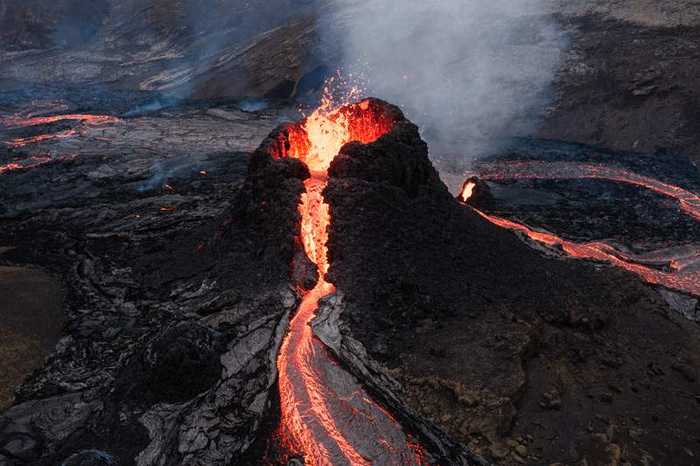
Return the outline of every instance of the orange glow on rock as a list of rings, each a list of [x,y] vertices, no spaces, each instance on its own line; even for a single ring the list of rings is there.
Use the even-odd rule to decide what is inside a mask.
[[[354,141],[366,144],[373,142],[390,131],[395,123],[393,117],[382,108],[373,104],[368,100],[336,108],[329,97],[322,100],[321,106],[299,124],[290,126],[277,138],[280,138],[271,150],[271,155],[276,158],[292,157],[303,161],[314,176],[324,177],[332,161],[344,145]]]

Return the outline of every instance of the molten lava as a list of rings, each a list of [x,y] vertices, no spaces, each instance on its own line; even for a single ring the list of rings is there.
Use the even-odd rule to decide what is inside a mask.
[[[96,126],[99,125],[118,122],[120,120],[114,116],[102,115],[80,114],[62,114],[64,115],[42,116],[38,116],[25,118],[17,116],[8,117],[4,118],[0,118],[0,125],[10,128],[16,128],[36,126],[44,124],[50,124],[62,121],[78,121]]]
[[[45,155],[36,155],[20,161],[12,162],[6,164],[0,165],[0,175],[7,172],[19,170],[31,169],[50,162],[54,160],[51,156]]]
[[[0,118],[0,126],[11,129],[14,128],[22,128],[54,123],[64,121],[77,121],[86,126],[97,126],[119,122],[120,120],[114,116],[102,115],[80,114],[64,114],[62,115],[23,117],[19,116],[15,116]],[[10,148],[18,148],[33,144],[51,141],[71,138],[80,135],[80,130],[76,129],[70,129],[51,133],[41,134],[23,138],[16,138],[5,142]]]
[[[607,166],[589,163],[564,162],[522,161],[509,161],[502,163],[480,165],[479,177],[484,180],[531,179],[596,179],[613,181],[638,186],[672,198],[677,201],[681,209],[687,214],[700,221],[700,196],[677,186],[671,185],[652,178],[637,174],[621,168]]]
[[[662,286],[695,295],[700,297],[700,270],[693,270],[689,268],[678,270],[673,270],[673,263],[679,264],[678,259],[667,259],[672,271],[668,272],[643,265],[639,263],[645,258],[628,254],[607,243],[601,241],[582,243],[577,243],[566,240],[550,233],[537,231],[519,223],[483,213],[477,210],[481,216],[498,226],[523,233],[531,239],[551,247],[559,247],[570,256],[577,258],[607,262],[615,266],[634,273],[648,283]],[[697,256],[680,259],[697,259]]]
[[[603,241],[580,243],[569,241],[548,232],[537,231],[523,224],[488,214],[474,209],[481,216],[492,223],[506,229],[517,231],[531,239],[550,247],[558,247],[571,257],[606,262],[635,274],[648,283],[662,286],[694,295],[700,296],[700,251],[695,250],[654,252],[643,255],[637,255],[625,252]],[[587,163],[565,162],[515,161],[480,166],[480,178],[488,180],[531,179],[601,179],[629,184],[645,188],[675,199],[683,211],[694,218],[700,220],[700,196],[684,189],[622,169]],[[466,182],[458,199],[466,204],[473,194],[476,183]],[[652,267],[646,264],[665,266],[666,270]]]
[[[476,188],[476,183],[473,181],[468,181],[464,183],[464,184],[458,198],[462,203],[467,203],[474,193],[474,189]]]
[[[282,418],[280,430],[288,450],[304,454],[306,464],[317,465],[423,464],[423,451],[410,440],[393,417],[373,401],[359,383],[336,362],[322,343],[314,337],[310,325],[321,299],[335,293],[335,287],[324,278],[329,268],[327,243],[331,214],[323,195],[328,179],[327,170],[343,145],[351,141],[369,144],[391,130],[394,121],[369,101],[334,109],[329,98],[325,99],[322,106],[300,124],[289,128],[282,141],[272,149],[272,156],[298,158],[308,166],[312,176],[305,181],[305,191],[299,208],[301,216],[301,238],[306,254],[317,266],[320,277],[316,286],[305,294],[281,347],[278,363]]]

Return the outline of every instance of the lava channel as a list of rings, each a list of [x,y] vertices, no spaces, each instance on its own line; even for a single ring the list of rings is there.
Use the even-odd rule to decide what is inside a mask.
[[[5,164],[0,164],[0,175],[8,172],[22,170],[26,170],[34,168],[48,163],[54,160],[51,156],[47,155],[35,155],[37,156],[32,156],[24,160],[12,162]]]
[[[306,190],[299,207],[302,219],[300,237],[307,255],[318,267],[320,277],[316,286],[305,294],[281,347],[278,362],[281,411],[280,436],[286,451],[303,454],[306,465],[404,465],[425,464],[423,450],[412,441],[392,415],[375,402],[355,378],[341,367],[320,340],[314,337],[310,325],[321,300],[335,293],[335,287],[324,278],[329,267],[327,246],[328,230],[331,220],[330,208],[322,195],[328,181],[327,169],[343,145],[351,141],[369,144],[391,130],[394,123],[369,101],[334,109],[329,99],[325,99],[321,107],[299,125],[292,126],[274,157],[292,157],[304,161],[312,176],[304,182]]]
[[[0,126],[8,128],[23,128],[47,124],[51,124],[63,121],[76,121],[81,123],[84,127],[91,126],[99,126],[118,122],[120,121],[117,117],[106,115],[78,114],[62,114],[62,115],[26,117],[15,116],[0,118]],[[77,137],[82,133],[77,129],[69,129],[67,130],[21,138],[16,138],[4,142],[9,148],[19,148],[34,144]]]
[[[15,116],[0,118],[0,125],[10,128],[18,128],[36,126],[46,124],[50,124],[62,121],[78,121],[95,126],[112,123],[120,121],[117,117],[106,115],[78,114],[61,114],[61,115],[25,117]]]
[[[634,185],[653,191],[676,200],[683,211],[697,220],[700,220],[700,196],[694,193],[673,185],[620,168],[591,163],[571,162],[515,161],[509,161],[498,163],[479,165],[479,178],[486,181],[529,179],[599,179]]]
[[[635,274],[648,283],[661,286],[700,297],[700,252],[693,248],[678,248],[638,255],[625,252],[603,241],[579,243],[566,240],[549,232],[538,231],[520,223],[483,212],[472,207],[477,213],[490,222],[500,227],[519,232],[531,239],[548,247],[561,249],[568,255],[575,258],[605,262]],[[672,197],[678,201],[683,210],[700,220],[700,203],[695,202],[699,197],[693,193],[665,183],[620,169],[589,164],[556,163],[551,172],[546,171],[551,163],[525,162],[518,162],[508,171],[490,171],[485,175],[485,179],[497,180],[533,178],[545,179],[568,178],[597,178],[637,185]],[[476,182],[466,181],[458,198],[463,203],[468,204],[476,189]],[[652,267],[644,264],[664,265],[667,270]],[[524,167],[533,170],[525,172]]]
[[[62,131],[59,132],[43,134],[24,138],[15,138],[5,142],[11,148],[19,148],[34,144],[38,144],[43,142],[54,141],[76,137],[79,135],[79,131],[73,129]]]

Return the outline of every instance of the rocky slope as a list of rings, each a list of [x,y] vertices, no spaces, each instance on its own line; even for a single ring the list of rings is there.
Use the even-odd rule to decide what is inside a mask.
[[[662,297],[630,275],[607,267],[546,257],[522,243],[514,234],[491,224],[450,197],[427,159],[426,148],[409,136],[396,145],[385,138],[368,147],[346,146],[330,168],[331,178],[327,192],[334,221],[330,233],[331,275],[344,295],[340,325],[349,343],[355,338],[403,384],[403,395],[411,407],[498,464],[585,464],[589,465],[650,464],[694,464],[698,429],[697,411],[699,329],[695,323],[670,310]]]
[[[554,85],[555,98],[538,134],[547,138],[601,145],[614,149],[652,152],[665,149],[685,153],[697,162],[700,156],[696,110],[700,93],[697,82],[697,41],[700,36],[697,4],[690,2],[673,2],[675,14],[663,15],[656,10],[672,2],[661,2],[656,6],[639,5],[635,8],[610,9],[601,8],[574,10],[572,16],[563,16],[562,21],[570,35],[570,44],[557,80]]]

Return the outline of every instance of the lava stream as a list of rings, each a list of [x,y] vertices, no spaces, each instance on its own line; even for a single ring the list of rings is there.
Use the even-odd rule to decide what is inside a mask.
[[[358,133],[352,130],[365,125],[354,122],[353,118],[363,119],[361,113],[369,108],[364,102],[355,106],[348,113],[330,110],[327,103],[305,120],[304,126],[290,132],[289,153],[274,155],[295,157],[306,163],[312,175],[305,183],[306,190],[299,208],[301,215],[301,237],[306,254],[318,267],[320,278],[314,288],[305,294],[281,347],[278,363],[282,418],[280,425],[281,435],[289,451],[303,453],[306,465],[401,465],[424,464],[424,454],[421,448],[412,443],[396,420],[380,406],[373,401],[357,380],[336,362],[321,341],[314,337],[310,324],[321,300],[335,292],[334,285],[326,281],[325,275],[328,270],[327,239],[331,217],[328,205],[323,198],[323,191],[327,184],[327,168],[344,143],[356,140],[365,143],[371,142],[389,130],[389,125],[376,124],[373,130]]]
[[[659,251],[641,255],[630,254],[602,241],[579,243],[566,240],[549,232],[537,231],[521,223],[484,213],[477,209],[473,209],[481,216],[497,226],[522,233],[532,240],[550,247],[558,247],[571,257],[606,262],[635,274],[646,282],[694,295],[700,297],[700,251],[693,249],[686,251]],[[603,179],[637,185],[674,198],[685,212],[700,220],[700,198],[695,194],[678,187],[671,185],[621,169],[590,164],[558,162],[552,163],[527,161],[498,165],[499,171],[492,168],[479,177],[483,179],[497,180],[534,178],[538,179],[587,178]],[[458,199],[467,204],[477,185],[472,181],[468,181],[464,185]],[[661,270],[643,264],[664,264],[668,270]]]
[[[479,178],[486,180],[531,179],[597,179],[613,181],[638,186],[672,198],[677,201],[680,207],[684,212],[700,221],[700,196],[694,193],[673,185],[620,168],[590,163],[572,162],[516,161],[508,161],[504,163],[484,164],[479,166]]]
[[[79,135],[78,131],[72,129],[55,133],[43,134],[35,136],[23,138],[18,138],[12,139],[6,142],[7,145],[12,148],[18,148],[33,144],[50,141],[72,138]]]
[[[16,116],[0,118],[0,125],[10,128],[18,128],[35,126],[54,123],[62,121],[78,121],[92,125],[99,125],[113,123],[120,121],[117,117],[106,115],[78,114],[63,114],[61,115],[27,117],[27,118]]]
[[[0,174],[3,174],[7,172],[26,169],[31,169],[50,162],[54,160],[51,156],[45,155],[36,155],[24,160],[0,165]]]
[[[559,246],[567,254],[576,258],[603,261],[636,274],[648,283],[662,286],[695,295],[700,297],[700,271],[694,270],[683,270],[668,272],[656,269],[634,262],[634,256],[625,253],[602,241],[582,243],[568,241],[550,233],[536,231],[522,224],[487,214],[476,210],[481,216],[498,226],[523,233],[531,239],[549,246]]]
[[[117,117],[106,115],[78,114],[62,114],[62,115],[27,117],[14,116],[8,117],[0,117],[0,126],[7,128],[22,128],[54,123],[64,121],[76,121],[81,123],[83,127],[98,126],[112,123],[116,123],[120,121]],[[28,137],[12,139],[4,142],[11,148],[20,148],[28,145],[76,137],[80,135],[80,129],[69,129],[61,131],[36,135]]]

